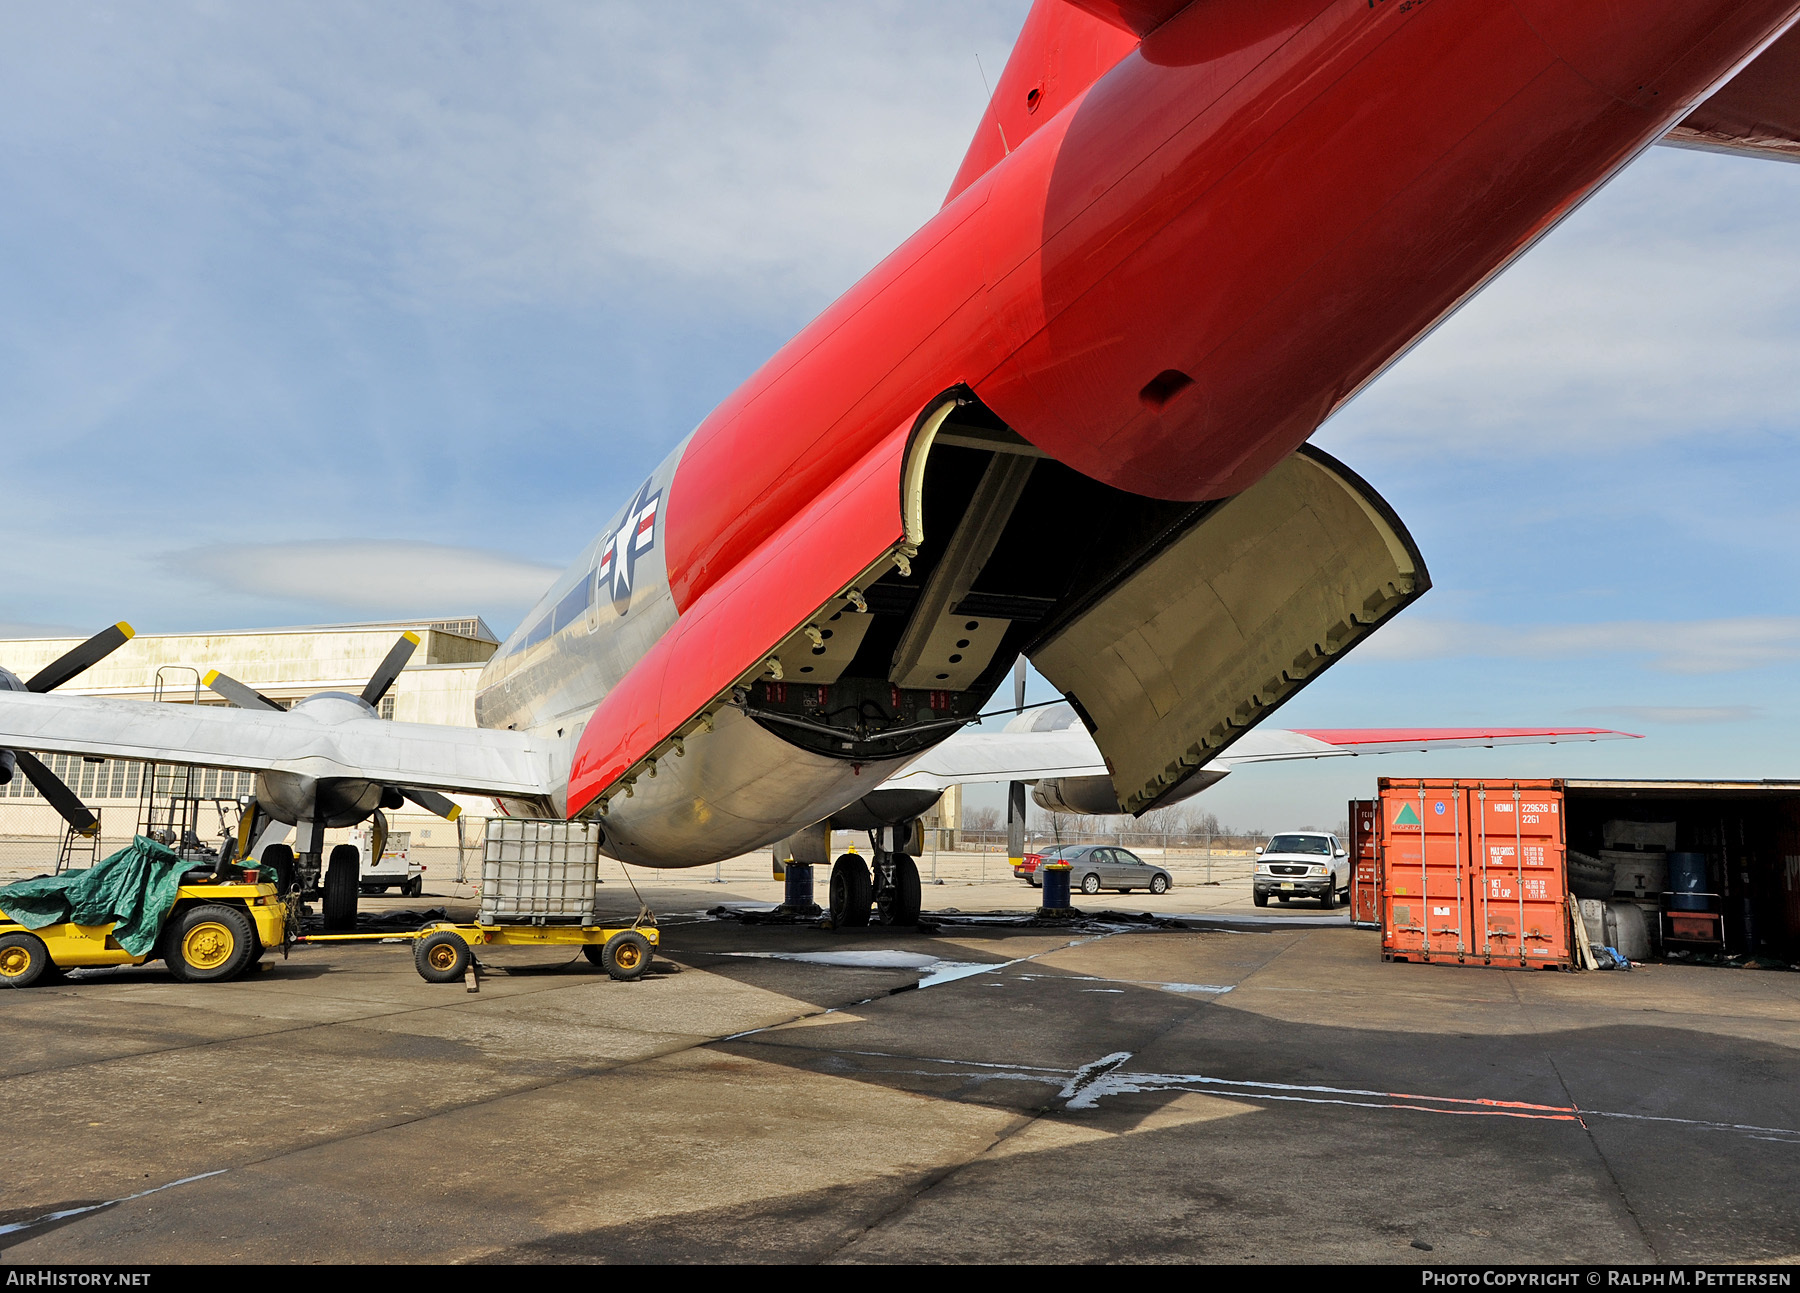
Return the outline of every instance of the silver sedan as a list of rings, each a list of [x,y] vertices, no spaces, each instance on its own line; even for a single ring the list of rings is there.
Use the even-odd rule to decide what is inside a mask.
[[[1172,886],[1172,876],[1164,869],[1147,863],[1128,850],[1116,846],[1089,845],[1063,849],[1058,859],[1047,859],[1069,864],[1071,888],[1087,894],[1095,894],[1106,888],[1130,893],[1133,889],[1145,889],[1154,894],[1162,894]]]

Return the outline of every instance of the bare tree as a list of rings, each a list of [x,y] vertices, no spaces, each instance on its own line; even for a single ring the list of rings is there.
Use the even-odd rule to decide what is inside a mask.
[[[1182,810],[1178,807],[1163,807],[1147,812],[1137,819],[1135,826],[1127,828],[1140,832],[1166,836],[1178,833],[1182,828]]]
[[[992,806],[972,807],[965,808],[963,825],[966,831],[991,832],[998,828],[1000,817],[999,809]]]
[[[1048,834],[1054,843],[1060,844],[1074,838],[1079,824],[1091,819],[1081,818],[1071,814],[1053,811],[1042,811],[1033,824],[1036,831],[1042,834]]]

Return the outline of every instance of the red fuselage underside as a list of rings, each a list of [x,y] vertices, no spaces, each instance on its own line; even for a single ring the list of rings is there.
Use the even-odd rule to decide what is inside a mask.
[[[584,733],[571,775],[570,812],[589,802],[901,537],[896,482],[908,428],[938,394],[964,384],[1029,441],[1074,469],[1130,493],[1180,501],[1227,497],[1248,487],[1300,445],[1326,417],[1669,126],[1800,11],[1800,0],[1199,0],[1156,29],[945,204],[930,222],[821,314],[702,422],[684,451],[665,502],[665,557],[679,623],[602,705]],[[1105,32],[1086,66],[1114,58],[1119,33]],[[807,576],[782,582],[771,571],[783,563]]]
[[[668,509],[669,582],[682,609],[944,388],[965,382],[1030,441],[1082,472],[1133,493],[1197,500],[1239,492],[1304,441],[1327,415],[1676,119],[1800,8],[1789,0],[1262,0],[1191,4],[974,184],[790,342],[701,424],[682,462]],[[1192,381],[1159,410],[1139,393],[1167,369]]]

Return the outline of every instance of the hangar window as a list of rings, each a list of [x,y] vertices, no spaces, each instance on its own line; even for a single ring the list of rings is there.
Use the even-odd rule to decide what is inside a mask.
[[[73,789],[79,797],[88,802],[127,799],[136,799],[139,795],[142,764],[132,760],[107,759],[89,762],[76,755],[57,754],[39,756],[48,768]],[[0,799],[39,799],[35,788],[22,772],[16,772],[11,782],[0,788]]]
[[[86,803],[97,804],[139,800],[141,792],[143,763],[134,760],[104,759],[90,761],[77,755],[47,754],[39,758]],[[233,800],[254,793],[256,773],[212,768],[193,770],[193,789],[201,798]],[[40,798],[33,784],[21,773],[16,773],[10,783],[0,787],[0,799],[33,800]],[[159,778],[159,793],[169,793],[171,773],[178,784],[185,769],[165,767]]]

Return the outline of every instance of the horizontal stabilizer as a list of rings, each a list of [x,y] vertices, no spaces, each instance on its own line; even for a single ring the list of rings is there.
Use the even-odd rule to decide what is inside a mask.
[[[1664,136],[1663,143],[1675,146],[1800,162],[1800,24],[1794,25]]]
[[[1064,2],[1091,14],[1112,26],[1141,38],[1187,7],[1191,0],[1064,0]]]

